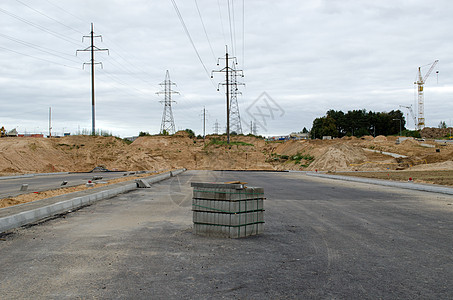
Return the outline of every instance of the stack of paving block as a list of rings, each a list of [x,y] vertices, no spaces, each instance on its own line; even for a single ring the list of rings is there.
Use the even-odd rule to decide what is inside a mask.
[[[245,237],[262,233],[264,229],[264,189],[257,187],[247,187],[241,183],[193,183],[190,184],[193,188],[193,196],[192,205],[194,229],[195,234],[200,235],[218,237],[236,238]]]

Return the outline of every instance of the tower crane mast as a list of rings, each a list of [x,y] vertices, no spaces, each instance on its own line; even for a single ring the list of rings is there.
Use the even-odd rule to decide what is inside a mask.
[[[428,70],[424,76],[422,76],[421,67],[418,67],[417,81],[413,84],[417,84],[418,104],[418,121],[416,124],[416,129],[419,130],[423,129],[425,127],[424,106],[424,85],[429,76],[437,64],[439,60],[435,60],[431,65],[430,69]]]

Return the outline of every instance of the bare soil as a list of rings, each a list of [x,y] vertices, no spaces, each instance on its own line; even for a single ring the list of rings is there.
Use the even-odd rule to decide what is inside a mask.
[[[433,140],[419,141],[412,139],[406,140],[400,144],[396,144],[396,137],[379,136],[375,137],[367,136],[360,139],[353,137],[329,140],[307,140],[267,142],[260,138],[245,136],[232,136],[230,146],[225,143],[226,136],[208,136],[206,140],[190,138],[184,131],[171,136],[150,136],[140,137],[131,144],[127,144],[123,140],[113,137],[71,136],[60,138],[0,138],[0,175],[73,171],[74,172],[85,172],[101,165],[111,170],[125,170],[132,171],[145,170],[154,171],[166,169],[183,168],[198,170],[314,170],[335,172],[348,171],[377,171],[412,170],[422,171],[453,170],[453,145],[447,143],[439,144]],[[407,156],[403,158],[395,158],[385,153],[392,153]]]

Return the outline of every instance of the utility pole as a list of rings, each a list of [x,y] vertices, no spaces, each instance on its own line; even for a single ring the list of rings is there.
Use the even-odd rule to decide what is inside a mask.
[[[49,138],[53,137],[52,136],[51,131],[52,130],[51,123],[51,107],[49,107]]]
[[[212,79],[213,77],[213,73],[218,72],[224,72],[225,74],[225,82],[219,84],[227,86],[226,87],[226,100],[227,120],[227,124],[226,128],[227,136],[227,142],[229,145],[230,141],[230,87],[231,89],[230,82],[230,74],[233,72],[239,72],[239,70],[235,70],[235,69],[229,66],[229,61],[231,60],[233,61],[233,65],[237,64],[236,62],[236,58],[234,57],[229,57],[227,45],[226,47],[226,54],[224,59],[225,59],[226,64],[225,68],[216,71],[212,71],[211,76]],[[216,64],[219,65],[219,62]],[[219,91],[219,87],[217,90]]]
[[[206,110],[204,106],[203,111],[203,139],[205,139],[205,135],[206,121]]]
[[[173,91],[171,88],[172,85],[177,85],[170,80],[169,72],[167,69],[165,79],[160,85],[164,87],[164,90],[156,93],[157,94],[164,94],[164,101],[160,101],[160,103],[164,103],[164,109],[162,118],[160,134],[164,134],[165,132],[169,134],[175,134],[175,127],[171,104],[172,102],[176,102],[171,99],[171,94],[179,94],[179,92]]]
[[[101,38],[101,43],[102,41],[102,36],[100,35],[94,35],[93,24],[92,22],[91,24],[91,31],[89,36],[83,36],[82,39],[82,43],[85,37],[86,38],[90,38],[91,42],[91,46],[90,46],[85,49],[76,51],[76,56],[79,51],[87,51],[91,52],[91,59],[89,63],[85,63],[84,62],[83,67],[87,64],[91,65],[91,74],[92,96],[92,134],[94,137],[95,133],[95,78],[94,80],[95,72],[95,64],[100,64],[102,69],[102,64],[101,62],[97,63],[95,61],[95,57],[94,53],[98,51],[107,51],[109,55],[109,50],[107,49],[101,49],[95,46],[94,43],[94,38]]]

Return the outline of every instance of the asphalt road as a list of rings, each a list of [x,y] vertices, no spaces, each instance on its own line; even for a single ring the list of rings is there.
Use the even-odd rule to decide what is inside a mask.
[[[75,298],[116,299],[120,298],[139,299],[359,299],[451,299],[453,292],[453,196],[310,177],[300,173],[279,173],[188,171],[181,175],[154,185],[151,189],[142,189],[102,201],[69,214],[28,228],[19,229],[0,238],[0,294],[2,299],[48,299]],[[262,235],[240,239],[228,239],[201,237],[192,234],[191,194],[190,181],[226,181],[244,180],[251,186],[265,187],[265,229]]]
[[[0,179],[0,199],[2,198],[13,197],[22,194],[37,192],[60,188],[63,181],[67,181],[67,184],[62,187],[74,186],[84,184],[89,180],[93,179],[93,177],[102,177],[102,181],[122,177],[129,172],[99,172],[97,173],[74,173],[64,174],[44,175],[40,175],[28,177],[27,176],[9,179]],[[28,189],[25,191],[20,191],[22,184],[28,184]]]

